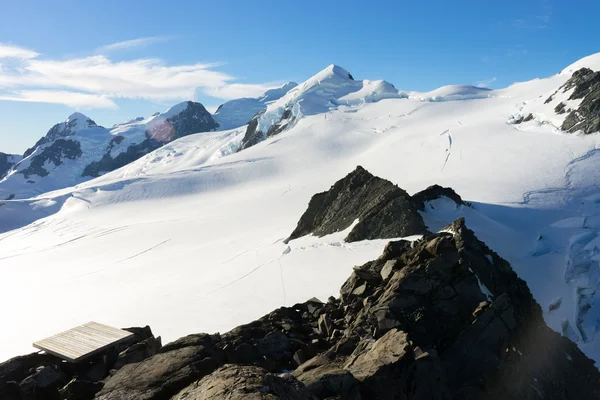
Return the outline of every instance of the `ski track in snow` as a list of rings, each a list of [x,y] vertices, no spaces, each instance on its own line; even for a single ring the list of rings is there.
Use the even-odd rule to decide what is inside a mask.
[[[448,146],[445,151],[446,152],[446,156],[443,165],[441,169],[443,171],[445,168],[449,158],[451,154],[452,144],[452,137],[449,133],[450,129],[446,130],[439,135],[441,136],[446,135],[448,139]]]
[[[120,263],[134,258],[144,254],[155,249],[160,246],[170,241],[171,239],[169,238],[153,246],[133,255],[124,259],[115,262],[115,264],[119,264]]]

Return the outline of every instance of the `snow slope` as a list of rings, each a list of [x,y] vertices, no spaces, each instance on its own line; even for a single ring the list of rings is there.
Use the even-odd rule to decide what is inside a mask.
[[[22,160],[8,172],[4,179],[0,179],[0,199],[32,197],[49,191],[75,185],[91,178],[91,176],[86,176],[86,167],[95,162],[99,162],[106,155],[113,159],[128,151],[132,146],[139,145],[149,138],[159,142],[168,142],[179,133],[174,131],[172,121],[192,113],[191,117],[196,117],[196,127],[202,124],[201,118],[208,118],[214,124],[208,112],[199,103],[183,102],[172,107],[164,113],[158,113],[148,118],[139,118],[116,125],[110,129],[99,126],[91,119],[80,113],[74,113],[64,122],[57,124],[31,148],[26,151]],[[184,134],[198,132],[202,130],[195,130]]]
[[[519,107],[555,91],[571,76],[567,74],[517,84],[460,101],[427,101],[428,96],[400,98],[385,83],[367,84],[384,90],[370,102],[338,101],[367,85],[350,79],[334,66],[311,80],[337,82],[321,86],[324,95],[306,93],[297,110],[309,110],[288,130],[240,152],[233,152],[243,138],[244,128],[193,135],[175,141],[122,168],[76,186],[24,200],[3,201],[0,214],[0,298],[5,324],[0,332],[0,360],[29,351],[32,341],[92,319],[115,326],[150,325],[166,342],[192,332],[222,332],[260,316],[282,305],[290,305],[308,298],[335,295],[354,265],[379,256],[386,240],[343,243],[344,232],[322,238],[306,237],[283,244],[312,198],[359,165],[413,193],[435,183],[452,187],[465,199],[473,202],[473,208],[459,207],[442,199],[429,203],[423,216],[430,229],[438,229],[462,215],[479,237],[506,259],[527,283],[543,309],[549,326],[573,339],[590,357],[600,361],[600,305],[596,293],[599,278],[600,218],[599,135],[568,135],[542,125],[517,125],[506,123]],[[293,101],[303,88],[314,87],[305,83],[268,106],[266,115]],[[336,92],[337,106],[328,108],[324,92]],[[600,54],[587,59],[591,68],[600,63]],[[440,95],[447,96],[465,91],[445,88]]]
[[[369,102],[375,102],[385,98],[397,98],[408,97],[405,93],[400,92],[390,83],[380,80],[375,81],[363,80],[354,80],[350,73],[341,67],[332,64],[304,82],[286,93],[286,95],[270,104],[258,119],[257,130],[266,133],[274,125],[280,122],[286,110],[290,110],[292,119],[295,120],[302,117],[326,112],[340,105],[358,105]]]
[[[287,82],[280,87],[266,91],[263,95],[257,98],[243,98],[231,100],[219,106],[213,115],[220,125],[221,130],[231,129],[245,125],[258,113],[264,110],[268,104],[279,99],[287,93],[287,92],[298,85],[294,82]]]

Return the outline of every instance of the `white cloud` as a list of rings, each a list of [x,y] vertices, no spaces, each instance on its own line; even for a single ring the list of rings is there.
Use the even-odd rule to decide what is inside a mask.
[[[498,79],[495,77],[494,77],[490,79],[477,82],[476,86],[482,88],[486,88]]]
[[[152,37],[147,37],[128,40],[118,42],[102,46],[96,49],[96,53],[105,54],[112,52],[136,48],[142,48],[148,46],[152,44],[157,43],[168,41],[173,38],[169,36],[154,36]]]
[[[61,91],[27,90],[23,90],[10,95],[0,95],[0,100],[10,101],[33,102],[38,102],[58,104],[63,104],[75,108],[110,108],[114,109],[118,106],[110,99],[105,96],[75,92]]]
[[[0,44],[0,59],[12,58],[19,59],[23,60],[30,59],[37,57],[39,53],[20,47],[10,45]]]
[[[223,99],[232,99],[244,97],[257,97],[261,95],[266,91],[273,88],[282,86],[282,82],[272,82],[274,83],[258,84],[244,84],[238,83],[228,84],[216,87],[206,88],[205,93],[211,96]]]
[[[215,70],[221,63],[198,63],[167,66],[161,59],[142,58],[116,62],[103,55],[98,55],[62,60],[45,59],[35,52],[15,47],[0,47],[0,58],[5,55],[17,60],[2,67],[0,78],[0,100],[30,101],[65,104],[72,107],[89,107],[116,108],[115,99],[123,98],[132,99],[143,99],[155,101],[177,101],[193,99],[195,94],[199,91],[211,96],[226,100],[241,97],[256,97],[278,84],[245,84],[236,82],[236,78],[228,74]],[[130,46],[121,43],[120,46]]]

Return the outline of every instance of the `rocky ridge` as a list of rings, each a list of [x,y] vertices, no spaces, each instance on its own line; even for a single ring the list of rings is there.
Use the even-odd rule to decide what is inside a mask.
[[[570,110],[562,125],[562,130],[573,133],[580,130],[587,134],[600,131],[600,71],[595,72],[588,68],[583,68],[574,72],[572,76],[562,88],[564,92],[574,89],[568,100],[581,100],[581,102],[576,110]],[[560,114],[565,112],[565,107],[564,103],[560,103],[554,111]]]
[[[8,154],[0,152],[0,181],[22,158],[20,155]]]
[[[394,184],[384,179],[374,176],[359,165],[355,170],[337,182],[327,191],[315,194],[311,199],[307,209],[300,219],[296,228],[285,242],[310,234],[321,236],[344,230],[357,221],[346,238],[347,242],[369,239],[403,237],[427,233],[428,231],[419,212],[424,210],[424,203],[442,196],[449,198],[459,205],[467,205],[452,189],[434,185],[412,196]]]
[[[148,328],[136,330],[135,342],[115,351],[104,361],[91,361],[82,366],[57,362],[55,358],[41,354],[18,357],[0,365],[0,398],[157,399],[469,399],[594,399],[600,397],[600,374],[593,363],[571,342],[545,326],[540,309],[524,281],[518,278],[507,262],[476,238],[460,219],[438,233],[427,233],[416,241],[399,240],[388,243],[379,258],[356,267],[342,287],[338,298],[331,297],[324,302],[314,298],[291,307],[282,307],[249,324],[240,326],[225,334],[192,334],[161,347]],[[412,197],[426,202],[438,188]],[[417,207],[407,200],[409,209]],[[367,176],[360,170],[357,176]]]

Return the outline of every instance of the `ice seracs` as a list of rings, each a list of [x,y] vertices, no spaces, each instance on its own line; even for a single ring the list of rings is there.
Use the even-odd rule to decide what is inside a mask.
[[[279,99],[283,96],[290,90],[298,85],[294,82],[288,82],[279,87],[268,90],[262,95],[256,98],[243,98],[231,100],[219,106],[213,116],[217,120],[220,125],[220,129],[225,130],[239,127],[245,125],[258,113],[264,110],[268,104]]]
[[[249,124],[244,138],[240,147],[245,148],[250,147],[265,139],[292,127],[300,118],[321,113],[325,113],[340,106],[356,106],[389,98],[398,98],[409,97],[406,93],[400,92],[390,83],[380,80],[355,80],[353,76],[342,67],[332,64],[323,70],[287,92],[284,96],[270,104],[263,112],[255,116]]]

